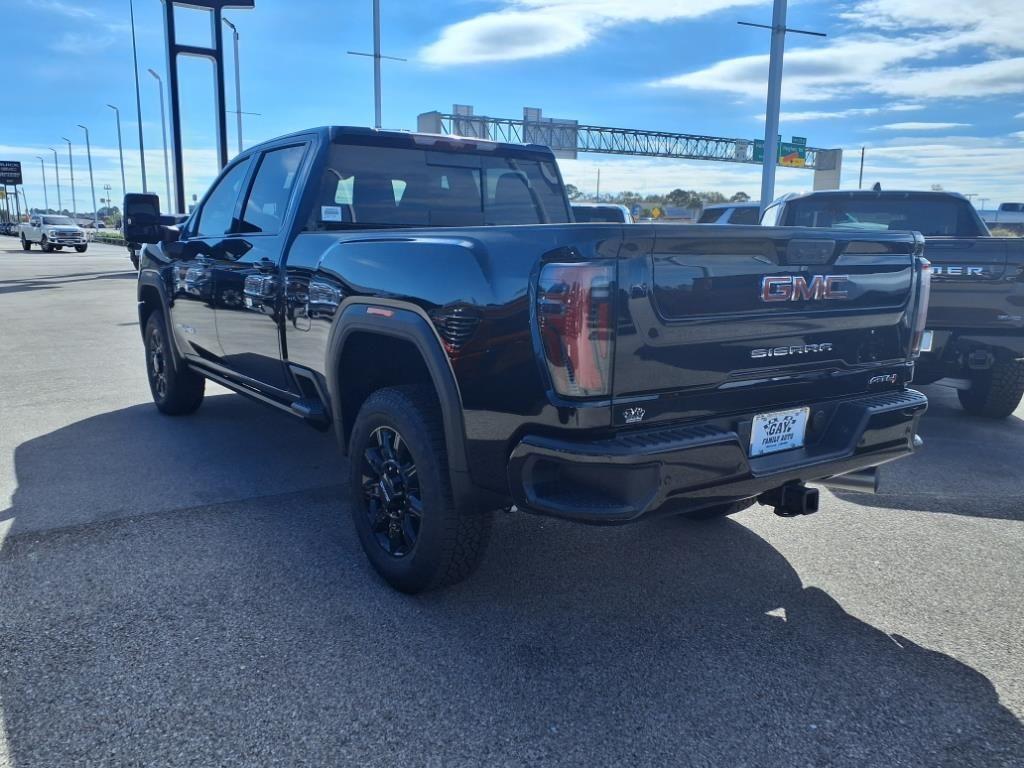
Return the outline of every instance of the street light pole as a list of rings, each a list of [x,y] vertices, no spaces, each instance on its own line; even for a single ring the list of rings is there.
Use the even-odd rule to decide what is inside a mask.
[[[148,192],[142,122],[140,86],[138,72],[138,66],[134,20],[133,1],[129,0],[133,54],[135,85],[137,108],[137,113],[139,144],[142,185],[144,193]]]
[[[386,59],[405,62],[406,59],[397,57],[381,55],[381,46],[380,0],[373,0],[373,54],[363,53],[365,52],[347,51],[351,55],[366,56],[374,59],[374,92],[375,114],[375,128],[379,130],[382,126],[381,85],[381,60]]]
[[[781,102],[781,92],[786,32],[823,37],[828,36],[823,33],[788,28],[786,24],[787,12],[787,0],[774,0],[772,22],[771,26],[746,22],[737,22],[742,25],[770,29],[771,37],[765,130],[763,151],[760,211],[762,215],[774,197],[776,170],[779,154],[779,125]]]
[[[240,83],[239,40],[239,34],[236,26],[226,18],[222,18],[222,22],[230,28],[233,34],[234,63],[237,129],[237,141],[239,154],[243,151],[242,113]]]
[[[57,151],[53,148],[49,148],[54,155],[55,171],[58,200],[58,213],[62,213],[63,210],[61,198],[61,191],[59,173],[59,167]]]
[[[778,135],[781,101],[781,91],[786,28],[787,0],[774,0],[770,52],[766,119],[764,139],[764,152],[760,200],[761,214],[774,198],[775,179],[778,154]]]
[[[373,0],[373,38],[374,78],[375,110],[375,128],[379,130],[382,126],[381,89],[381,62],[380,39],[380,0]]]
[[[126,187],[122,138],[120,116],[119,108],[109,103],[107,106],[115,111],[117,129],[120,165],[122,184],[122,199],[126,191]]]
[[[169,161],[167,139],[165,115],[164,102],[164,94],[161,77],[151,68],[147,71],[157,80],[160,97],[160,107],[165,173],[165,179],[168,205],[173,210],[176,206],[171,194],[171,190],[169,170]]]
[[[77,205],[74,178],[73,167],[72,144],[70,140],[65,137],[61,138],[67,142],[69,154],[69,164],[71,180],[72,202],[72,218],[77,222]]]
[[[44,197],[45,211],[49,213],[48,194],[44,160],[42,156],[36,156],[41,165],[41,171],[44,189]]]
[[[78,127],[82,128],[85,133],[86,138],[88,163],[90,183],[94,220],[94,228],[98,228],[98,221],[94,181],[93,176],[93,172],[91,160],[91,146],[88,128],[78,123]]]

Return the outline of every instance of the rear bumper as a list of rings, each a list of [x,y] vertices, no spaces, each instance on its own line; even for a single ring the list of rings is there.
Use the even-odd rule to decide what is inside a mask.
[[[747,450],[753,414],[681,426],[624,432],[612,438],[584,442],[541,436],[526,436],[513,450],[508,468],[510,488],[517,505],[534,512],[590,523],[625,523],[659,511],[683,511],[751,498],[792,481],[811,482],[885,463],[912,452],[919,419],[928,406],[926,397],[913,389],[812,404],[805,447],[749,459]]]
[[[994,354],[1019,359],[1024,358],[1024,330],[995,333],[964,331],[934,330],[932,350],[921,354],[920,360],[923,365],[932,365],[942,362],[953,362],[978,350],[990,351]]]

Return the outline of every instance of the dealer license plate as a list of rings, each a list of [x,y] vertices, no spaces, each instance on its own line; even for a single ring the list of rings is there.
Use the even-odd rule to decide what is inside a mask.
[[[788,410],[756,415],[753,421],[750,446],[750,456],[754,457],[804,446],[806,426],[809,414],[809,407]]]

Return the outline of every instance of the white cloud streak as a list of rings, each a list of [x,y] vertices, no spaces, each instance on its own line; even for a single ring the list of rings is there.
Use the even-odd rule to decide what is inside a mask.
[[[948,122],[897,122],[874,127],[872,130],[907,131],[919,131],[946,130],[958,128],[971,127],[970,123]]]
[[[479,15],[444,27],[438,39],[421,50],[419,56],[426,63],[438,66],[451,66],[473,63],[520,60],[561,54],[586,46],[606,30],[627,23],[668,21],[705,16],[726,8],[761,4],[758,0],[704,0],[700,3],[666,2],[662,0],[636,0],[628,4],[617,0],[506,0],[500,10]]]
[[[853,108],[831,111],[817,111],[783,112],[780,116],[781,123],[821,120],[843,119],[852,117],[869,116],[887,112],[903,112],[916,111],[926,108],[921,104],[893,104],[886,106],[859,108]],[[757,121],[762,122],[767,116],[763,113],[756,116]]]
[[[927,100],[980,97],[1024,93],[1024,57],[1012,55],[1024,52],[1024,15],[1017,0],[981,0],[971,13],[964,13],[963,5],[952,0],[858,0],[840,15],[854,30],[822,44],[791,49],[786,55],[782,97],[788,101],[819,101],[868,95]],[[655,80],[651,86],[728,93],[752,98],[766,95],[767,55],[728,58],[697,70]],[[967,51],[983,59],[954,65],[944,59]]]

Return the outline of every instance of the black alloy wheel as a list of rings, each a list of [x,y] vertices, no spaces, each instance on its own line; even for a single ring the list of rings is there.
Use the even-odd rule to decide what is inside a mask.
[[[152,313],[147,321],[144,338],[145,344],[147,374],[154,402],[160,411],[169,415],[184,415],[194,412],[202,404],[205,388],[205,378],[183,365],[176,365],[171,344],[161,312],[157,311]]]
[[[415,549],[423,517],[424,508],[416,465],[407,444],[395,428],[381,425],[373,431],[362,458],[361,483],[366,512],[375,542],[389,555],[396,558],[405,557]]]
[[[168,387],[167,378],[167,359],[162,330],[154,324],[151,328],[148,349],[151,381],[155,398],[160,402],[167,398]]]

